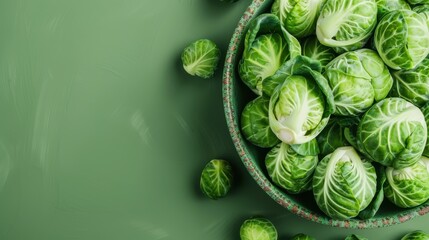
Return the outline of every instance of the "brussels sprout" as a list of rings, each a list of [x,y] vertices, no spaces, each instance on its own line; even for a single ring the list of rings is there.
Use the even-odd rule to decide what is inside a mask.
[[[292,146],[284,143],[280,143],[269,151],[265,159],[265,164],[270,177],[275,184],[285,189],[289,192],[294,194],[303,192],[311,189],[311,182],[313,173],[318,161],[318,151],[308,152],[308,155],[301,155],[294,150]],[[301,145],[307,145],[308,148],[311,143]],[[313,145],[317,146],[317,143],[312,143]]]
[[[247,103],[244,109],[241,116],[241,126],[242,132],[244,136],[248,141],[257,146],[265,148],[273,147],[280,141],[272,131],[269,125],[268,113],[269,99],[261,96]]]
[[[424,17],[410,10],[397,10],[388,13],[380,20],[375,30],[374,37],[376,49],[385,63],[390,67],[397,70],[402,69],[411,69],[417,66],[429,53],[429,29],[425,20]]]
[[[386,97],[392,87],[393,81],[388,69],[382,60],[375,51],[368,49],[360,49],[355,51],[345,53],[337,57],[329,63],[326,67],[324,75],[328,81],[330,86],[333,91],[335,106],[335,115],[346,116],[356,116],[366,111],[375,101],[379,101]]]
[[[420,230],[418,230],[407,234],[400,239],[403,240],[429,240],[429,234],[426,233]]]
[[[280,140],[288,144],[300,144],[308,142],[315,138],[323,129],[327,125],[330,115],[333,111],[334,107],[332,93],[326,80],[320,73],[307,68],[300,73],[286,77],[281,86],[277,87],[270,99],[269,110],[269,117],[270,127]]]
[[[348,236],[344,239],[347,240],[368,240],[367,238],[357,235],[353,234]]]
[[[399,10],[404,9],[411,10],[411,9],[408,3],[404,0],[376,0],[378,11],[377,17],[379,20],[387,13],[395,10]]]
[[[243,240],[277,240],[278,238],[277,230],[276,229],[272,222],[265,218],[252,218],[244,221],[240,229],[240,239]]]
[[[217,159],[213,159],[205,166],[202,172],[200,180],[200,188],[204,195],[212,199],[217,199],[225,196],[230,190],[233,178],[232,169],[230,163],[224,160]]]
[[[376,173],[374,168],[370,162],[361,159],[357,152],[350,146],[338,148],[332,153],[324,157],[317,166],[313,178],[313,193],[317,204],[324,213],[334,219],[348,219],[356,216],[369,205],[376,192]]]
[[[291,238],[291,240],[317,240],[313,237],[302,233],[300,233],[296,235]]]
[[[319,15],[320,10],[325,2],[327,0],[275,0],[272,6],[271,12],[277,16],[278,16],[283,25],[287,31],[296,37],[301,38],[313,34],[315,29],[317,19]]]
[[[426,165],[423,161],[419,161],[411,166],[404,168],[400,169],[396,169],[389,167],[386,168],[386,174],[387,180],[384,189],[385,194],[386,198],[397,206],[404,208],[409,208],[417,206],[425,202],[429,199],[429,173]]]
[[[239,72],[240,76],[249,87],[259,95],[261,95],[262,87],[262,81],[276,72],[283,62],[289,57],[286,43],[280,34],[275,33],[273,34],[268,34],[262,35],[256,38],[248,52],[246,58],[241,59]]]
[[[323,68],[324,67],[332,60],[336,57],[336,55],[335,51],[331,48],[323,45],[319,42],[315,36],[310,36],[303,41],[302,46],[302,51],[303,55],[315,60],[320,61],[320,62]]]
[[[421,63],[411,70],[401,70],[393,72],[394,84],[390,95],[394,97],[400,97],[412,103],[417,106],[421,106],[429,101],[429,58],[425,58]]]
[[[301,48],[299,42],[281,26],[280,20],[274,14],[262,14],[257,17],[249,24],[249,28],[246,34],[242,59],[239,63],[239,75],[243,82],[254,92],[259,95],[262,95],[262,85],[266,78],[274,74],[277,70],[287,59],[296,57],[301,54]]]
[[[357,133],[358,144],[360,145],[359,150],[363,152],[373,160],[385,166],[389,166],[398,169],[412,165],[419,160],[426,144],[427,134],[427,128],[423,113],[414,105],[400,98],[386,98],[371,107],[363,116],[358,126]]]
[[[323,130],[316,138],[320,149],[320,157],[323,157],[322,158],[328,154],[333,152],[337,148],[350,145],[343,134],[345,126],[342,124],[340,119],[332,119],[332,117],[328,124]]]
[[[377,171],[377,181],[376,194],[369,205],[369,206],[359,213],[359,218],[364,219],[369,219],[375,216],[379,209],[384,199],[384,185],[386,181],[385,167],[378,165],[375,166],[375,167]]]
[[[321,11],[320,15],[317,22],[316,33],[318,39],[320,43],[326,46],[333,47],[336,52],[341,52],[353,50],[363,47],[370,36],[377,23],[377,5],[375,0],[327,0]]]
[[[275,74],[266,79],[263,83],[263,94],[267,96],[272,96],[273,93],[276,87],[282,84],[287,77],[291,75],[298,74],[309,69],[314,71],[321,72],[322,68],[320,61],[316,60],[310,58],[305,56],[300,55],[283,63],[281,67],[277,70]]]
[[[201,39],[192,43],[184,49],[181,58],[185,71],[191,75],[200,77],[205,78],[210,78],[213,76],[218,64],[220,56],[220,51],[216,44],[212,41],[207,39]]]
[[[429,128],[429,101],[428,103],[424,105],[421,109],[421,110],[424,115],[425,120],[427,128]],[[427,134],[427,138],[425,147],[423,153],[424,156],[429,157],[429,134]]]

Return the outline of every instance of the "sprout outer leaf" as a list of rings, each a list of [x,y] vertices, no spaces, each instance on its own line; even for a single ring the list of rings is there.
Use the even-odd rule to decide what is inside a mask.
[[[225,160],[214,159],[207,163],[202,172],[200,180],[200,188],[203,194],[212,199],[216,199],[224,197],[230,190],[233,178],[232,168],[229,162]]]
[[[244,221],[240,228],[240,239],[243,240],[277,240],[278,238],[277,230],[276,229],[272,222],[265,218],[259,218],[254,218],[248,219]]]
[[[208,39],[201,39],[192,43],[183,50],[181,57],[182,63],[184,68],[186,72],[193,76],[197,76],[203,78],[210,78],[213,76],[218,64],[220,56],[220,51],[216,44],[212,41]]]

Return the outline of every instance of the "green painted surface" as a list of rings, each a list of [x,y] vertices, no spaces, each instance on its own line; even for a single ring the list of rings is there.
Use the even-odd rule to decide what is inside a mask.
[[[248,217],[258,215],[268,217],[278,228],[281,240],[303,231],[319,239],[342,239],[353,232],[374,239],[398,239],[407,232],[419,229],[429,231],[429,215],[387,229],[353,230],[339,229],[316,224],[297,217],[279,206],[262,191],[244,169],[230,140],[223,114],[221,91],[221,68],[213,79],[206,80],[188,76],[181,68],[180,53],[187,44],[199,38],[210,38],[219,44],[224,56],[229,39],[242,13],[249,4],[250,0],[241,0],[233,5],[213,0],[1,0],[0,6],[0,159],[0,239],[11,240],[161,239],[182,240],[198,239],[219,240],[238,239],[239,226]],[[230,160],[237,174],[235,185],[227,197],[216,201],[205,198],[199,191],[199,173],[211,158],[224,158]]]

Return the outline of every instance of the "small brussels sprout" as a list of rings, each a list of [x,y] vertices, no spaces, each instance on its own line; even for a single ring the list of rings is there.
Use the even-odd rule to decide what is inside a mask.
[[[220,51],[216,44],[212,41],[207,39],[201,39],[192,43],[187,47],[184,50],[181,56],[184,70],[192,76],[196,76],[204,78],[210,78],[213,76],[218,64],[220,56]]]
[[[421,63],[411,70],[401,70],[393,72],[394,83],[390,95],[394,97],[400,97],[412,103],[417,106],[421,106],[429,101],[429,58],[425,58]]]
[[[272,222],[265,218],[252,218],[244,221],[240,229],[240,239],[243,240],[277,240],[278,238],[277,230],[276,229]]]
[[[424,105],[421,109],[422,112],[424,116],[427,128],[429,129],[429,101],[428,103]],[[426,144],[423,153],[424,156],[429,157],[429,133],[427,136]]]
[[[429,240],[429,234],[426,233],[426,232],[419,230],[408,233],[400,239],[403,240]]]
[[[320,73],[306,67],[301,74],[293,75],[286,77],[282,85],[276,88],[270,99],[269,110],[269,117],[270,127],[280,140],[288,144],[300,144],[308,142],[315,138],[323,129],[327,124],[334,107],[332,92],[325,78]]]
[[[352,234],[348,236],[344,239],[347,240],[369,240],[366,238],[358,235]]]
[[[427,128],[424,116],[420,109],[405,100],[398,98],[386,98],[371,107],[363,116],[358,126],[357,133],[358,144],[360,145],[359,150],[365,153],[370,159],[383,165],[399,169],[412,165],[419,160],[426,144],[427,134]]]
[[[321,44],[331,47],[338,53],[346,51],[355,50],[363,47],[370,36],[377,23],[377,5],[375,0],[327,0],[322,9],[317,22],[316,31],[317,37]]]
[[[275,146],[280,140],[276,136],[272,131],[269,125],[268,112],[269,102],[269,98],[261,96],[247,103],[244,109],[241,116],[241,126],[242,132],[245,138],[250,142],[255,145],[263,148],[267,148]]]
[[[287,60],[301,54],[301,48],[299,42],[281,26],[280,20],[274,14],[261,14],[250,23],[244,41],[244,49],[242,58],[239,63],[239,67],[238,71],[241,79],[252,91],[259,95],[262,95],[262,86],[265,79],[274,74],[281,65]]]
[[[387,180],[384,189],[385,195],[387,199],[397,206],[403,208],[409,208],[417,206],[425,202],[429,199],[429,173],[426,165],[423,161],[419,161],[411,166],[404,168],[400,169],[396,169],[389,167],[386,168],[386,174]]]
[[[310,1],[306,0],[275,0],[272,6],[271,12],[277,16],[278,16],[283,25],[289,33],[298,38],[301,38],[310,35],[314,33],[317,19],[319,15],[321,9],[326,0],[314,0]]]
[[[315,36],[310,36],[303,41],[302,46],[302,51],[303,55],[320,62],[323,68],[332,60],[336,57],[337,53],[336,55],[335,51],[331,48],[323,45],[319,42]]]
[[[285,189],[289,192],[295,194],[310,190],[311,188],[311,182],[313,174],[318,162],[318,150],[316,140],[301,145],[305,145],[304,147],[310,148],[310,152],[303,152],[303,155],[299,154],[294,148],[294,147],[284,143],[280,143],[268,152],[265,159],[265,164],[270,177],[275,184]]]
[[[369,205],[376,192],[376,173],[375,169],[370,162],[361,159],[357,152],[350,146],[338,148],[332,153],[324,157],[317,166],[313,178],[313,192],[316,202],[319,207],[325,214],[334,219],[348,219],[356,216]]]
[[[326,67],[324,75],[328,81],[330,86],[333,91],[335,106],[335,110],[334,115],[345,116],[356,116],[366,111],[375,101],[379,101],[386,97],[390,90],[393,84],[393,79],[384,63],[375,51],[368,49],[361,49],[345,53],[337,57],[329,63]]]
[[[225,160],[213,159],[205,166],[202,172],[200,180],[200,188],[204,195],[212,199],[216,199],[224,197],[230,190],[233,178],[232,168],[229,162]]]
[[[396,10],[399,10],[404,9],[411,10],[411,8],[408,3],[404,0],[376,0],[377,5],[378,9],[378,12],[377,17],[379,21],[386,13]]]
[[[290,240],[317,240],[313,237],[302,233],[300,233],[296,235],[291,238]]]
[[[406,10],[398,10],[387,13],[379,22],[375,30],[374,37],[375,45],[378,52],[383,60],[390,68],[398,70],[403,69],[412,69],[418,65],[429,53],[429,28],[423,16],[410,10]]]

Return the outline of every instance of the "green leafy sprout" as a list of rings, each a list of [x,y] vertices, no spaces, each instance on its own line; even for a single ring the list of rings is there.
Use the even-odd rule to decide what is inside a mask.
[[[226,196],[230,189],[233,179],[233,175],[232,168],[229,162],[225,160],[217,159],[213,159],[205,166],[202,172],[200,180],[200,188],[203,194],[208,197],[212,199],[218,199]]]
[[[218,64],[220,56],[220,51],[216,44],[212,41],[208,39],[201,39],[192,43],[183,50],[181,57],[182,63],[184,68],[186,72],[193,76],[197,76],[203,78],[210,78],[213,76]]]

